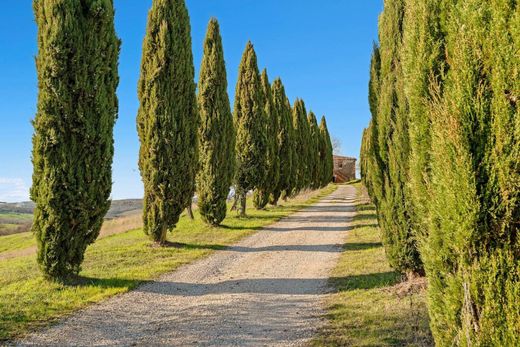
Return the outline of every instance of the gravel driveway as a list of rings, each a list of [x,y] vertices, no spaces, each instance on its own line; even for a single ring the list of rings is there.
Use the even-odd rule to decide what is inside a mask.
[[[131,292],[113,298],[78,312],[53,327],[27,337],[18,345],[148,345],[161,345],[276,346],[305,345],[323,322],[323,301],[328,290],[327,279],[341,252],[344,239],[349,228],[349,222],[354,213],[355,188],[351,186],[340,186],[336,191],[316,204],[263,229],[234,246],[214,253],[208,257],[185,266],[152,282],[143,285]]]

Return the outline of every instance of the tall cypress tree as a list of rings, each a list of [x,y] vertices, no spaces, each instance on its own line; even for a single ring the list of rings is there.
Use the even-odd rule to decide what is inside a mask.
[[[276,205],[283,192],[291,191],[291,183],[294,179],[292,174],[293,162],[293,140],[294,136],[293,132],[292,121],[291,107],[286,95],[284,85],[279,77],[272,83],[272,89],[273,107],[274,113],[277,117],[278,128],[277,141],[277,156],[279,163],[279,179],[271,194],[270,203]]]
[[[379,24],[381,71],[376,118],[376,123],[378,127],[378,150],[381,166],[383,188],[381,197],[376,199],[382,238],[388,259],[392,267],[411,276],[423,272],[423,266],[419,255],[416,237],[413,231],[412,219],[413,213],[410,195],[407,184],[408,162],[410,150],[408,132],[408,106],[404,91],[404,84],[401,57],[401,52],[403,29],[403,21],[405,8],[404,0],[387,0]]]
[[[235,189],[240,202],[239,214],[244,217],[246,213],[246,195],[249,190],[254,189],[263,185],[267,175],[267,144],[265,130],[265,112],[261,80],[257,64],[257,58],[252,43],[248,42],[244,51],[239,68],[234,107],[234,124],[236,131],[236,158]]]
[[[265,111],[265,123],[266,144],[267,148],[266,153],[266,168],[267,172],[264,184],[260,186],[255,190],[253,200],[254,204],[257,209],[263,209],[269,201],[269,197],[274,190],[278,183],[280,175],[280,162],[278,154],[278,133],[279,123],[277,110],[273,105],[273,98],[271,88],[266,69],[264,69],[261,75],[261,80]]]
[[[296,194],[302,190],[307,188],[310,180],[309,169],[309,128],[307,118],[307,114],[304,102],[300,99],[296,99],[293,108],[293,125],[295,133],[295,151],[298,159],[296,163],[297,168],[296,172],[294,189],[293,194]]]
[[[227,207],[226,203],[234,173],[235,147],[235,137],[233,122],[227,90],[227,79],[222,42],[219,30],[219,25],[216,19],[211,19],[208,26],[204,46],[204,53],[200,71],[198,91],[198,103],[201,122],[199,127],[200,149],[200,171],[197,176],[198,202],[199,209],[202,219],[206,222],[213,225],[219,225],[225,217]]]
[[[316,189],[320,187],[321,183],[320,156],[320,133],[315,114],[311,111],[308,115],[309,136],[309,164],[310,186],[312,189]]]
[[[137,127],[141,145],[140,149],[139,166],[145,190],[143,212],[144,230],[155,242],[165,243],[167,231],[174,228],[182,212],[191,202],[195,186],[194,182],[197,168],[198,146],[197,140],[198,122],[189,16],[184,0],[154,0],[148,16],[147,30],[143,45],[143,51],[138,92],[140,103],[137,119]]]
[[[377,207],[382,199],[384,190],[383,184],[384,180],[384,163],[379,153],[380,140],[379,135],[379,123],[382,121],[378,112],[381,75],[381,62],[380,49],[375,43],[371,59],[369,89],[369,104],[372,117],[370,123],[370,131],[368,134],[370,140],[366,141],[370,144],[367,149],[367,166],[365,182],[367,182],[367,189],[374,204]]]
[[[332,180],[334,166],[333,159],[333,150],[329,132],[327,127],[326,120],[325,116],[322,116],[319,129],[320,133],[320,164],[322,168],[321,171],[321,187],[327,186]]]
[[[120,43],[114,30],[114,11],[112,1],[67,1],[35,0],[34,10],[38,31],[38,54],[36,60],[39,87],[37,111],[34,123],[32,160],[34,166],[31,198],[36,204],[32,229],[36,237],[38,249],[37,259],[41,269],[49,278],[64,279],[79,272],[86,247],[95,241],[110,203],[109,199],[112,183],[111,169],[113,154],[113,129],[118,113],[116,90],[119,81],[117,68]]]
[[[441,24],[446,17],[446,49],[449,64],[446,80],[435,89],[439,90],[430,106],[431,118],[431,155],[428,214],[428,231],[422,252],[429,280],[428,293],[432,332],[438,345],[485,346],[515,346],[520,344],[520,309],[517,302],[520,292],[520,244],[518,235],[520,215],[519,188],[520,147],[519,124],[520,115],[516,99],[519,91],[519,50],[518,31],[520,20],[518,3],[509,1],[492,2],[470,0],[451,3],[441,17]]]
[[[437,86],[441,86],[446,67],[445,30],[441,22],[446,4],[454,0],[407,0],[403,28],[402,65],[403,69],[404,89],[408,105],[410,145],[409,168],[409,182],[411,202],[413,206],[413,212],[415,233],[421,238],[425,236],[427,229],[427,207],[431,198],[427,188],[430,184],[431,121],[428,107],[434,97],[436,87],[432,87],[432,82]]]

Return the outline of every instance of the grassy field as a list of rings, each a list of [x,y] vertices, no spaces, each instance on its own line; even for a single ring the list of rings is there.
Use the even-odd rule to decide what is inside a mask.
[[[32,222],[32,214],[18,213],[12,213],[0,212],[0,236],[12,234],[22,232],[29,230]]]
[[[306,194],[289,201],[280,206],[263,211],[248,209],[249,218],[238,218],[234,212],[230,213],[221,227],[213,228],[204,224],[197,215],[194,222],[183,215],[174,233],[170,234],[168,240],[177,244],[168,248],[154,248],[151,243],[139,229],[104,237],[88,248],[80,278],[75,285],[63,285],[44,280],[38,270],[34,255],[28,255],[0,260],[0,342],[13,338],[50,323],[63,316],[92,303],[98,302],[111,296],[131,290],[144,281],[149,281],[182,265],[221,249],[252,233],[256,230],[304,207],[337,189],[331,185],[320,191]],[[0,244],[6,252],[23,246],[32,246],[32,239],[18,239],[14,236],[0,237]]]
[[[312,345],[319,346],[433,346],[425,301],[425,283],[423,279],[410,282],[401,283],[401,276],[391,270],[386,260],[383,246],[380,241],[380,235],[377,225],[377,218],[374,206],[361,197],[361,185],[355,184],[358,191],[357,215],[354,219],[353,227],[349,232],[342,256],[333,273],[331,281],[337,292],[327,301],[329,322]]]

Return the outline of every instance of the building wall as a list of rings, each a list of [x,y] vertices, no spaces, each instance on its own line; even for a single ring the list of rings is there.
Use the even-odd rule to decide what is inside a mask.
[[[334,156],[334,171],[333,175],[335,183],[342,183],[357,179],[356,178],[356,159],[351,157]]]

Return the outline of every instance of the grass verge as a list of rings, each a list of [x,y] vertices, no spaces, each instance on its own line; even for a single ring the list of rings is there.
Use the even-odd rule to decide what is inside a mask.
[[[348,235],[340,260],[332,275],[331,283],[337,291],[327,300],[327,323],[313,342],[313,346],[432,346],[433,342],[430,331],[426,303],[425,285],[424,280],[402,283],[400,275],[391,269],[385,257],[385,251],[380,239],[380,234],[377,224],[377,216],[374,206],[362,198],[360,182],[354,184],[358,192],[357,213],[353,220],[352,228]]]
[[[220,228],[209,227],[201,221],[195,210],[195,221],[183,216],[173,233],[169,235],[168,240],[176,243],[177,247],[161,248],[154,248],[141,229],[134,230],[102,238],[88,248],[80,275],[82,280],[77,285],[65,285],[46,281],[40,274],[34,255],[11,258],[0,261],[0,342],[15,338],[40,327],[49,324],[63,316],[93,303],[98,302],[111,296],[129,291],[143,282],[152,280],[163,274],[174,270],[180,266],[205,256],[216,250],[220,250],[244,237],[253,234],[256,230],[315,202],[334,191],[336,187],[332,185],[319,191],[305,194],[279,206],[260,211],[248,208],[248,218],[238,218],[234,212],[230,212]]]

